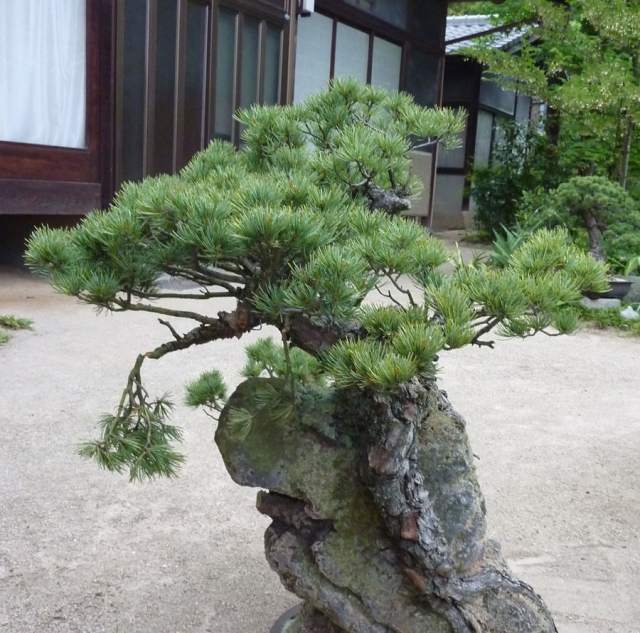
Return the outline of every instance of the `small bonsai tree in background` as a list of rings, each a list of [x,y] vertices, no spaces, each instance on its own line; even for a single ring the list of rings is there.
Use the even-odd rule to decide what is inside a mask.
[[[605,267],[569,244],[566,232],[542,230],[521,246],[499,272],[482,266],[460,267],[448,278],[437,268],[449,258],[445,247],[417,224],[402,218],[420,184],[410,174],[409,150],[453,138],[463,125],[461,116],[450,111],[422,109],[405,94],[390,94],[348,81],[336,81],[329,90],[293,107],[256,107],[237,115],[245,129],[243,151],[215,141],[176,176],[163,176],[124,186],[109,211],[92,213],[75,230],[38,230],[30,240],[27,261],[35,269],[49,275],[55,288],[104,310],[153,312],[172,335],[168,342],[138,357],[115,413],[102,418],[102,437],[80,451],[111,471],[128,471],[133,480],[175,474],[183,458],[174,448],[181,432],[169,423],[170,401],[150,396],[142,384],[141,364],[179,350],[243,334],[268,324],[279,341],[265,339],[249,346],[245,380],[227,400],[223,379],[224,361],[212,355],[213,369],[187,385],[187,403],[220,414],[215,438],[231,477],[240,484],[259,487],[258,510],[274,518],[265,538],[266,556],[284,584],[307,603],[290,632],[408,633],[555,632],[550,614],[537,594],[508,571],[496,544],[485,539],[485,511],[462,418],[453,409],[435,383],[437,354],[467,345],[494,346],[489,333],[520,337],[571,332],[578,323],[574,305],[584,289],[605,290]],[[197,283],[199,291],[170,293],[157,286],[161,272]],[[217,297],[236,298],[232,312],[215,310]],[[363,302],[375,290],[384,296],[385,305]],[[177,320],[196,325],[185,333]]]
[[[577,176],[558,186],[549,196],[549,206],[554,218],[559,219],[571,228],[577,239],[586,232],[590,254],[597,260],[603,261],[607,259],[620,263],[622,270],[640,251],[640,212],[634,199],[618,184],[603,176]]]

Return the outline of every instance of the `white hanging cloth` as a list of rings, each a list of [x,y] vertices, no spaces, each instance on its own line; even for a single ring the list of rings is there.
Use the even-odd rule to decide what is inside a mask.
[[[86,91],[86,0],[0,0],[0,140],[24,143],[77,148],[85,148]]]

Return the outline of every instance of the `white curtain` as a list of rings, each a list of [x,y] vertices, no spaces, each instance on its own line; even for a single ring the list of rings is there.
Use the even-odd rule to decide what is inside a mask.
[[[85,147],[86,91],[86,57],[85,0],[0,0],[0,140],[34,144],[80,148]]]

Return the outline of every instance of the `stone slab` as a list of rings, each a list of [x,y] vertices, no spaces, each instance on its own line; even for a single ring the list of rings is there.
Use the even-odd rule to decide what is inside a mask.
[[[585,307],[589,309],[613,309],[618,308],[622,305],[620,299],[607,298],[597,299],[591,299],[587,297],[583,297],[581,304]]]

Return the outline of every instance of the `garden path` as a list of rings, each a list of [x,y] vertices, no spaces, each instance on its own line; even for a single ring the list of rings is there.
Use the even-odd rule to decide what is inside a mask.
[[[20,271],[0,270],[0,313],[32,318],[34,330],[17,332],[0,350],[0,633],[268,633],[271,622],[296,600],[282,589],[264,559],[261,536],[268,522],[254,510],[255,491],[239,488],[228,478],[213,442],[214,423],[202,413],[179,407],[174,418],[185,431],[187,462],[179,480],[130,485],[124,477],[106,473],[74,456],[78,440],[94,437],[98,414],[112,409],[135,356],[165,340],[166,332],[150,314],[96,315],[89,307],[53,293],[45,282]],[[441,382],[455,405],[466,417],[487,502],[490,532],[501,540],[505,554],[517,572],[543,595],[556,615],[560,633],[640,633],[640,407],[640,341],[587,330],[574,337],[501,342],[494,350],[468,349],[441,355]],[[151,392],[180,391],[182,384],[213,365],[223,369],[235,384],[243,361],[240,342],[220,342],[216,348],[194,348],[144,367]]]

